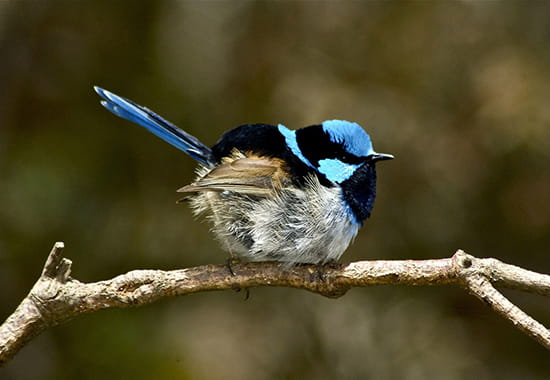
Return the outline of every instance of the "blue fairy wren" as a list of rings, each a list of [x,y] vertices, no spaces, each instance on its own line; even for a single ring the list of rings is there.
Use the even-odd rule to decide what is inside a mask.
[[[276,260],[291,265],[297,263],[321,264],[336,261],[345,251],[372,210],[376,192],[376,162],[391,159],[392,155],[375,152],[368,134],[356,123],[340,120],[331,120],[296,130],[287,129],[284,125],[252,124],[242,125],[228,131],[210,149],[197,139],[145,107],[98,87],[93,88],[103,98],[102,105],[116,115],[138,124],[186,153],[199,162],[196,181],[177,190],[187,194],[195,214],[206,214],[212,223],[215,235],[229,253],[253,261]]]

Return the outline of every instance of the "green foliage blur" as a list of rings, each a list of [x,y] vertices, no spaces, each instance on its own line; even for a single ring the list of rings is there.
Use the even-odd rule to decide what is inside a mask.
[[[369,132],[378,151],[394,154],[397,159],[379,164],[378,196],[374,213],[342,260],[379,259],[417,259],[450,257],[458,247],[480,257],[493,257],[540,272],[550,272],[550,2],[370,2],[292,1],[274,2],[92,1],[2,1],[0,9],[0,320],[8,316],[33,285],[54,241],[66,242],[65,255],[73,260],[73,276],[82,281],[99,281],[133,269],[173,269],[209,263],[223,263],[227,256],[212,239],[206,223],[195,221],[186,205],[176,205],[176,189],[193,180],[195,163],[189,157],[142,129],[105,111],[91,87],[96,84],[151,108],[211,146],[226,129],[248,122],[282,123],[293,129],[336,117],[356,121]],[[242,293],[222,292],[172,299],[136,309],[114,310],[87,315],[48,331],[27,345],[0,373],[1,379],[464,379],[549,379],[549,353],[459,288],[377,287],[353,290],[338,301],[296,290],[272,288],[253,289],[247,302]],[[549,299],[517,292],[505,294],[546,325],[550,325]]]

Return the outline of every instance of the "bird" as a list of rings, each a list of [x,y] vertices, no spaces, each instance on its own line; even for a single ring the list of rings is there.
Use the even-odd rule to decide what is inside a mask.
[[[275,125],[261,123],[240,125],[224,133],[214,145],[210,148],[191,135],[147,108],[99,87],[94,86],[103,106],[114,114],[139,125],[186,153],[198,162],[195,181],[176,190],[185,194],[195,215],[202,215],[211,221],[213,234],[235,260],[281,262],[289,266],[297,264],[335,264],[354,239],[366,219],[371,215],[376,195],[376,164],[380,161],[394,159],[394,155],[375,152],[370,137],[358,123],[341,120],[330,120],[296,130],[290,129],[281,124]]]

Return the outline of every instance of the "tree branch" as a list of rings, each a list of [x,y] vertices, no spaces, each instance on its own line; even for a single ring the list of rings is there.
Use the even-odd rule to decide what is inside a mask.
[[[349,288],[383,284],[402,285],[432,285],[455,284],[462,286],[484,302],[522,331],[550,350],[550,331],[514,305],[495,289],[493,285],[550,296],[550,276],[533,272],[489,258],[479,259],[458,250],[452,258],[432,260],[361,261],[343,265],[301,265],[289,267],[275,262],[241,263],[231,265],[232,272],[227,266],[209,265],[172,271],[150,270],[135,270],[108,280],[92,283],[83,283],[70,277],[71,261],[61,256],[64,244],[57,242],[47,258],[42,274],[30,292],[13,313],[0,327],[0,365],[9,362],[26,343],[46,329],[62,323],[79,315],[103,309],[144,305],[166,297],[189,294],[206,291],[247,288],[263,286],[281,286],[303,289],[332,298],[341,297]]]

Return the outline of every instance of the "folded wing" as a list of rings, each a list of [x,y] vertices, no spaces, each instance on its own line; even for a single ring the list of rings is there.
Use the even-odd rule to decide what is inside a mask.
[[[228,191],[253,196],[268,196],[274,194],[286,184],[288,183],[288,177],[282,161],[278,159],[259,157],[247,157],[243,158],[228,159],[220,165],[216,167],[194,183],[180,188],[177,192],[195,192],[212,191],[219,192]]]

